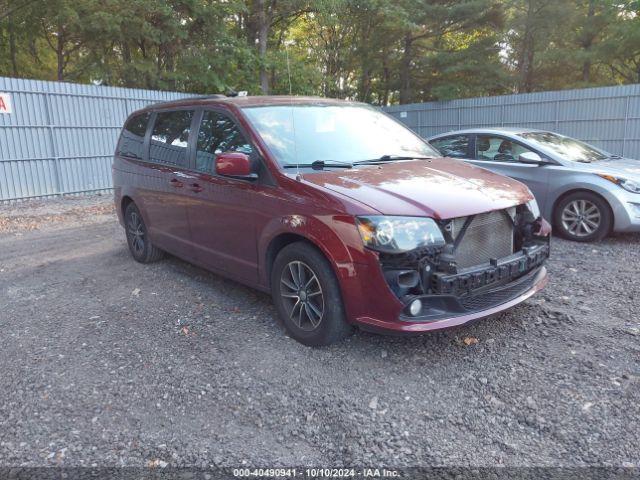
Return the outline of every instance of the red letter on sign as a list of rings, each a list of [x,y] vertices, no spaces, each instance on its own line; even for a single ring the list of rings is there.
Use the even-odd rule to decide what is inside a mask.
[[[0,111],[8,111],[8,109],[6,105],[5,104],[3,97],[0,96]]]

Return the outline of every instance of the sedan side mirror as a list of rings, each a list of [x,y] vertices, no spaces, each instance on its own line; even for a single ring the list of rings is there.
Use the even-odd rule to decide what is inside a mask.
[[[215,162],[215,170],[218,175],[247,180],[254,180],[258,178],[258,174],[251,172],[251,163],[248,155],[240,152],[225,152],[217,156]]]
[[[548,163],[540,157],[541,156],[534,152],[523,152],[518,158],[519,163],[534,165],[543,165]]]

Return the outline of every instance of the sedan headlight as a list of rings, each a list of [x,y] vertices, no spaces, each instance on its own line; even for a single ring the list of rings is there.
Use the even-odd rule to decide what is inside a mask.
[[[424,217],[376,216],[356,217],[357,226],[365,246],[380,252],[391,253],[400,253],[410,251],[420,247],[433,246],[442,246],[446,243],[441,230],[433,219]]]
[[[598,174],[600,177],[610,181],[611,182],[616,184],[628,191],[634,193],[640,194],[640,183],[628,179],[605,174]]]
[[[537,202],[535,198],[534,198],[527,202],[527,206],[530,211],[533,215],[535,219],[538,219],[541,215],[539,207]]]

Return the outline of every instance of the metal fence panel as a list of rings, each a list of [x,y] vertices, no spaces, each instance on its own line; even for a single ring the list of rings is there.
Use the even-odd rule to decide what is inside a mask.
[[[555,131],[591,143],[612,153],[640,159],[640,85],[631,85],[510,95],[393,106],[383,109],[425,138],[452,130],[480,127],[524,127]]]
[[[187,97],[182,93],[17,79],[0,77],[0,92],[11,95],[12,113],[0,113],[0,202],[36,197],[110,190],[112,157],[121,126],[128,114],[151,103]],[[384,109],[424,137],[452,130],[482,126],[520,126],[551,130],[587,141],[616,154],[640,159],[640,85],[621,86],[476,98],[388,107]]]
[[[178,99],[189,95],[180,93],[29,80],[0,77],[0,92],[11,96],[12,113],[0,113],[0,202],[29,198],[68,194],[107,191],[112,188],[111,169],[112,159],[120,129],[126,117],[133,111],[155,102]]]

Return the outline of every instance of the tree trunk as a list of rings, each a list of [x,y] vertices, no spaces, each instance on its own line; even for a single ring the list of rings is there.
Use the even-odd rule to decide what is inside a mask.
[[[65,37],[63,28],[58,28],[57,37],[56,49],[57,69],[57,81],[64,81],[64,67],[65,65],[64,48]]]
[[[595,0],[589,0],[589,4],[586,25],[582,43],[582,47],[587,53],[589,55],[595,37],[594,26],[592,22],[595,15]],[[583,63],[582,70],[582,80],[585,84],[590,82],[591,64],[591,60],[588,56]]]
[[[519,61],[520,77],[518,89],[520,93],[524,92],[528,93],[532,91],[533,87],[533,66],[535,55],[535,43],[533,29],[532,25],[533,21],[533,10],[534,8],[532,0],[529,0],[528,5],[527,16],[523,41]]]
[[[8,29],[10,58],[11,62],[12,70],[12,74],[15,78],[19,76],[17,64],[17,51],[15,38],[15,34],[12,16],[9,14],[7,18],[8,20]]]
[[[135,85],[132,73],[132,67],[131,65],[132,61],[131,50],[129,44],[125,41],[121,45],[122,50],[123,66],[123,82],[124,86],[128,87],[132,87]]]
[[[413,39],[410,33],[405,34],[403,45],[404,45],[400,68],[400,96],[399,100],[400,104],[410,103],[412,100],[411,72],[412,50]]]
[[[266,63],[267,46],[269,27],[269,21],[267,15],[265,0],[257,0],[258,16],[258,50],[260,62],[260,68],[259,73],[261,90],[264,95],[269,95],[269,78]]]

